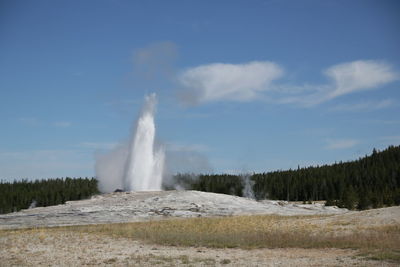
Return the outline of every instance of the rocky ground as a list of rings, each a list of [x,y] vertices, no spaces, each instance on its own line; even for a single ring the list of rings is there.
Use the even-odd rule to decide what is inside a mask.
[[[364,257],[357,256],[358,252],[353,250],[331,249],[306,249],[294,248],[245,250],[241,249],[213,249],[205,248],[160,246],[147,244],[129,239],[73,232],[29,230],[31,231],[22,231],[10,232],[6,235],[0,236],[0,266],[396,266],[396,263],[371,261]]]
[[[264,201],[260,202],[250,199],[228,195],[193,191],[161,191],[157,192],[121,192],[95,196],[88,200],[70,201],[63,205],[35,208],[0,216],[0,229],[39,227],[108,223],[143,221],[153,219],[159,219],[175,217],[199,217],[262,214],[301,215],[332,214],[346,213],[347,209],[340,209],[336,207],[326,207],[322,204],[295,204],[282,201]]]
[[[221,249],[198,247],[186,247],[155,245],[130,238],[118,237],[108,235],[68,230],[68,228],[36,228],[40,227],[140,221],[179,217],[223,216],[249,214],[312,215],[333,215],[301,218],[303,224],[305,219],[307,223],[342,233],[370,226],[400,226],[400,207],[395,207],[358,212],[332,207],[325,207],[321,204],[304,205],[279,201],[267,201],[257,202],[253,200],[231,196],[193,191],[166,191],[159,192],[114,193],[96,196],[91,199],[80,201],[73,201],[57,206],[31,209],[0,216],[0,244],[0,266],[155,266],[324,266],[398,266],[395,261],[376,261],[361,255],[361,251],[350,249],[279,248],[271,249],[266,248],[249,250],[232,248]]]

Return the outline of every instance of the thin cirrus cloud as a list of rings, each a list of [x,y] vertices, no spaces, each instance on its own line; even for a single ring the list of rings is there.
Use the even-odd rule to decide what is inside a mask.
[[[282,67],[276,63],[267,61],[257,61],[241,64],[228,64],[216,63],[207,65],[203,65],[187,69],[179,75],[178,80],[183,89],[180,95],[183,102],[187,104],[198,104],[216,101],[249,101],[261,98],[268,95],[268,91],[274,91],[275,103],[286,104],[294,104],[302,106],[314,106],[341,96],[357,92],[379,88],[400,78],[399,74],[395,71],[391,65],[382,61],[366,60],[355,61],[334,65],[326,69],[323,73],[329,80],[326,84],[306,84],[302,85],[292,84],[280,84],[276,82],[284,77],[284,72]]]
[[[359,60],[353,62],[335,65],[326,70],[324,73],[334,81],[334,89],[328,94],[328,98],[333,98],[350,93],[358,91],[369,90],[393,81],[398,79],[398,75],[394,72],[389,64],[383,62],[370,60],[364,61]]]

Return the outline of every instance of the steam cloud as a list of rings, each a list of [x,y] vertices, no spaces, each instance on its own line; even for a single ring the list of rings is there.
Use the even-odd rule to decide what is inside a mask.
[[[241,175],[240,176],[242,181],[243,187],[242,193],[243,197],[249,198],[251,199],[255,199],[255,195],[253,189],[254,184],[255,184],[253,180],[251,180],[251,175],[249,174],[243,174]]]
[[[145,104],[138,120],[136,126],[128,143],[123,143],[109,153],[98,156],[95,167],[97,179],[99,180],[99,187],[102,192],[110,192],[122,188],[128,191],[138,191],[161,190],[164,164],[164,151],[162,147],[155,145],[155,130],[154,117],[156,102],[156,95],[152,94],[145,98]]]

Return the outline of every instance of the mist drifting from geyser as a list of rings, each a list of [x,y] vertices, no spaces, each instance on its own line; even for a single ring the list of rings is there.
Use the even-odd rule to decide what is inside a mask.
[[[155,110],[157,102],[155,93],[145,97],[145,102],[131,136],[127,144],[122,144],[109,153],[98,156],[96,162],[96,176],[99,181],[99,187],[102,192],[110,192],[122,188],[126,191],[157,191],[162,189],[162,183],[165,155],[164,149],[160,146],[156,146],[155,139],[156,129],[154,121]]]

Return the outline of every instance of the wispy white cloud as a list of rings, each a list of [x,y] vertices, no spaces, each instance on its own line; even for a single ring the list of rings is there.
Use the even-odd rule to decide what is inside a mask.
[[[183,101],[188,104],[197,104],[206,102],[222,100],[241,101],[247,101],[255,99],[260,96],[260,92],[268,90],[271,82],[283,76],[283,69],[276,63],[265,61],[255,61],[242,64],[229,64],[217,63],[190,68],[181,73],[178,78],[179,81],[184,88],[180,96]]]
[[[391,65],[382,61],[366,60],[360,60],[339,64],[332,66],[323,72],[330,80],[330,83],[319,85],[307,85],[307,91],[313,92],[309,94],[301,94],[296,96],[284,97],[279,101],[282,103],[290,103],[299,104],[303,106],[314,106],[341,96],[357,92],[379,88],[389,83],[400,79],[400,75],[395,71]],[[381,106],[386,106],[389,104],[386,100],[386,103],[380,103]]]
[[[70,127],[72,124],[71,122],[63,121],[57,121],[59,122],[54,122],[53,124],[55,127],[64,128]]]
[[[326,141],[327,144],[326,144],[325,148],[329,150],[344,149],[352,148],[353,147],[360,143],[360,141],[355,139],[329,139],[327,140]]]
[[[374,101],[367,101],[358,103],[346,104],[347,103],[340,104],[336,106],[331,109],[333,111],[354,111],[352,112],[369,111],[378,110],[388,108],[394,106],[395,102],[391,99],[384,99],[386,100]]]
[[[307,107],[314,106],[341,96],[358,92],[380,88],[389,83],[400,79],[400,74],[394,70],[392,66],[384,61],[368,60],[360,60],[334,65],[322,72],[329,80],[324,84],[296,84],[278,83],[279,79],[284,78],[283,68],[276,63],[265,61],[257,61],[241,64],[227,64],[217,63],[199,66],[187,69],[178,76],[178,80],[183,89],[180,95],[184,103],[197,104],[214,101],[248,101],[266,98],[273,102],[284,104],[294,104]],[[376,109],[386,108],[392,104],[389,100],[384,100],[374,105]],[[359,104],[356,109],[363,109],[363,104]]]
[[[351,62],[335,65],[327,69],[324,73],[334,81],[334,90],[328,93],[328,98],[333,98],[358,91],[369,90],[393,81],[399,78],[398,74],[395,73],[390,65],[382,61],[366,60],[360,60]]]

